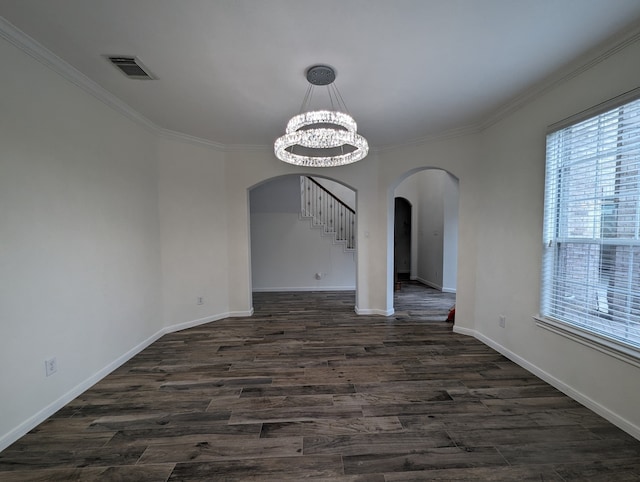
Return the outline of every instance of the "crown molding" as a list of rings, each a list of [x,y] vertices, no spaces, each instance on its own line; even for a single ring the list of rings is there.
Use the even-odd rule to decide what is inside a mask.
[[[167,129],[158,126],[154,124],[154,132],[161,137],[171,140],[176,140],[193,144],[208,147],[220,151],[224,151],[228,150],[226,146],[220,143],[206,139]]]
[[[640,21],[611,37],[606,41],[591,49],[522,93],[503,105],[477,124],[480,131],[484,130],[494,125],[529,103],[564,83],[593,68],[597,65],[640,40]]]
[[[402,143],[378,147],[377,151],[382,152],[404,148],[417,146],[428,143],[447,140],[479,133],[499,122],[542,95],[587,71],[640,40],[640,21],[615,35],[605,42],[589,50],[584,54],[550,75],[527,90],[513,98],[481,120],[466,126],[451,129]]]
[[[478,122],[436,133],[402,143],[370,148],[372,152],[384,152],[402,148],[419,146],[428,143],[442,141],[479,133],[497,123],[532,101],[558,86],[589,70],[605,60],[640,40],[640,22],[615,35],[608,41],[590,50],[583,55],[503,105]],[[272,145],[225,145],[221,143],[160,127],[69,64],[10,23],[5,18],[0,16],[0,36],[50,69],[121,114],[159,136],[205,146],[221,151],[232,152],[246,150],[256,151],[271,150]]]
[[[470,124],[466,126],[458,127],[449,129],[435,133],[419,138],[411,140],[398,144],[385,145],[370,149],[376,152],[386,152],[403,148],[408,148],[423,145],[427,143],[441,142],[478,133],[482,131],[482,126],[478,123],[476,124]]]
[[[163,128],[159,126],[150,120],[82,73],[67,62],[59,57],[13,25],[0,15],[0,38],[4,39],[45,66],[125,117],[137,123],[153,133],[161,137],[178,140],[214,148],[218,150],[225,150],[225,145],[216,142]]]
[[[145,117],[98,84],[83,74],[68,63],[47,49],[32,38],[14,26],[5,19],[0,16],[0,36],[13,45],[75,85],[125,116],[151,130],[158,130],[158,126]]]

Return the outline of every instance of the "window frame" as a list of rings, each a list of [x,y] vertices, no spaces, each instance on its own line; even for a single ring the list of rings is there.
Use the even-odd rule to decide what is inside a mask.
[[[553,186],[547,177],[544,184],[545,217],[543,225],[543,235],[540,309],[540,313],[533,317],[538,326],[589,347],[636,366],[640,368],[640,348],[632,343],[617,340],[614,336],[601,333],[594,329],[588,329],[586,320],[582,325],[575,322],[560,319],[545,313],[545,308],[551,306],[549,299],[552,295],[554,282],[559,279],[554,275],[558,268],[559,261],[560,243],[567,241],[557,234],[560,224],[560,214],[557,207],[548,209],[547,204],[551,203],[557,206],[563,195],[558,187]],[[640,87],[548,126],[547,139],[552,134],[585,121],[593,119],[607,112],[640,99]],[[606,239],[606,235],[601,234],[600,236],[584,240],[585,244],[595,244],[595,239]],[[551,162],[547,151],[545,157],[546,170]],[[549,212],[555,213],[555,219],[547,219]],[[554,229],[554,234],[549,236],[549,228]],[[554,239],[556,246],[546,239]],[[604,216],[601,221],[601,226],[605,226]],[[631,243],[637,247],[639,241]],[[556,315],[558,309],[556,304]],[[606,215],[603,210],[602,215]],[[549,287],[545,288],[548,283]]]

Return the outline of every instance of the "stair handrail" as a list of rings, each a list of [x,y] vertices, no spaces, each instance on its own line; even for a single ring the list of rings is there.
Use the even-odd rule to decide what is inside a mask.
[[[305,177],[316,185],[323,191],[336,201],[341,205],[343,206],[353,214],[355,215],[355,210],[353,209],[332,193],[310,176],[303,176]]]
[[[303,187],[301,202],[302,215],[311,218],[314,226],[322,227],[324,232],[333,235],[336,241],[345,243],[345,247],[350,250],[355,249],[355,210],[349,206],[331,192],[310,176],[301,176]],[[305,181],[311,182],[313,187],[318,190],[321,196],[319,201],[314,199],[313,203],[309,200],[306,186],[304,185]],[[327,213],[327,211],[333,212],[333,216]],[[336,204],[335,209],[330,203]],[[335,226],[337,220],[339,225]]]

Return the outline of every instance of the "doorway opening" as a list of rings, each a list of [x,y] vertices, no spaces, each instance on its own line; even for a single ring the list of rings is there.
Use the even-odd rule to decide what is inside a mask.
[[[455,294],[457,289],[458,213],[459,183],[456,177],[444,170],[433,168],[420,168],[408,172],[401,176],[391,190],[389,212],[393,214],[389,226],[389,230],[393,229],[393,245],[388,247],[389,278],[387,282],[387,301],[393,310],[395,302],[394,297],[402,288],[402,281],[422,285],[441,293]]]
[[[348,186],[331,179],[317,176],[295,175],[286,175],[267,180],[249,189],[249,228],[250,236],[252,293],[269,292],[352,291],[355,305],[357,248],[355,244],[355,222],[356,192]],[[342,220],[350,219],[348,226],[342,226]]]
[[[412,206],[408,200],[402,197],[396,197],[394,201],[394,291],[401,289],[401,285],[403,281],[410,281],[411,254]]]

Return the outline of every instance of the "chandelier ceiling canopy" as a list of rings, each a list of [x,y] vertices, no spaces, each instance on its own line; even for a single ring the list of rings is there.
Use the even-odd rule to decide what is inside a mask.
[[[366,139],[357,133],[357,124],[349,114],[343,99],[334,83],[336,75],[334,69],[325,65],[317,65],[309,68],[306,73],[309,86],[305,95],[300,112],[289,121],[286,127],[285,134],[277,139],[274,144],[274,151],[277,158],[291,164],[309,167],[331,167],[344,165],[356,162],[364,158],[368,153],[368,144]],[[326,86],[331,110],[308,110],[311,102],[315,86]]]

